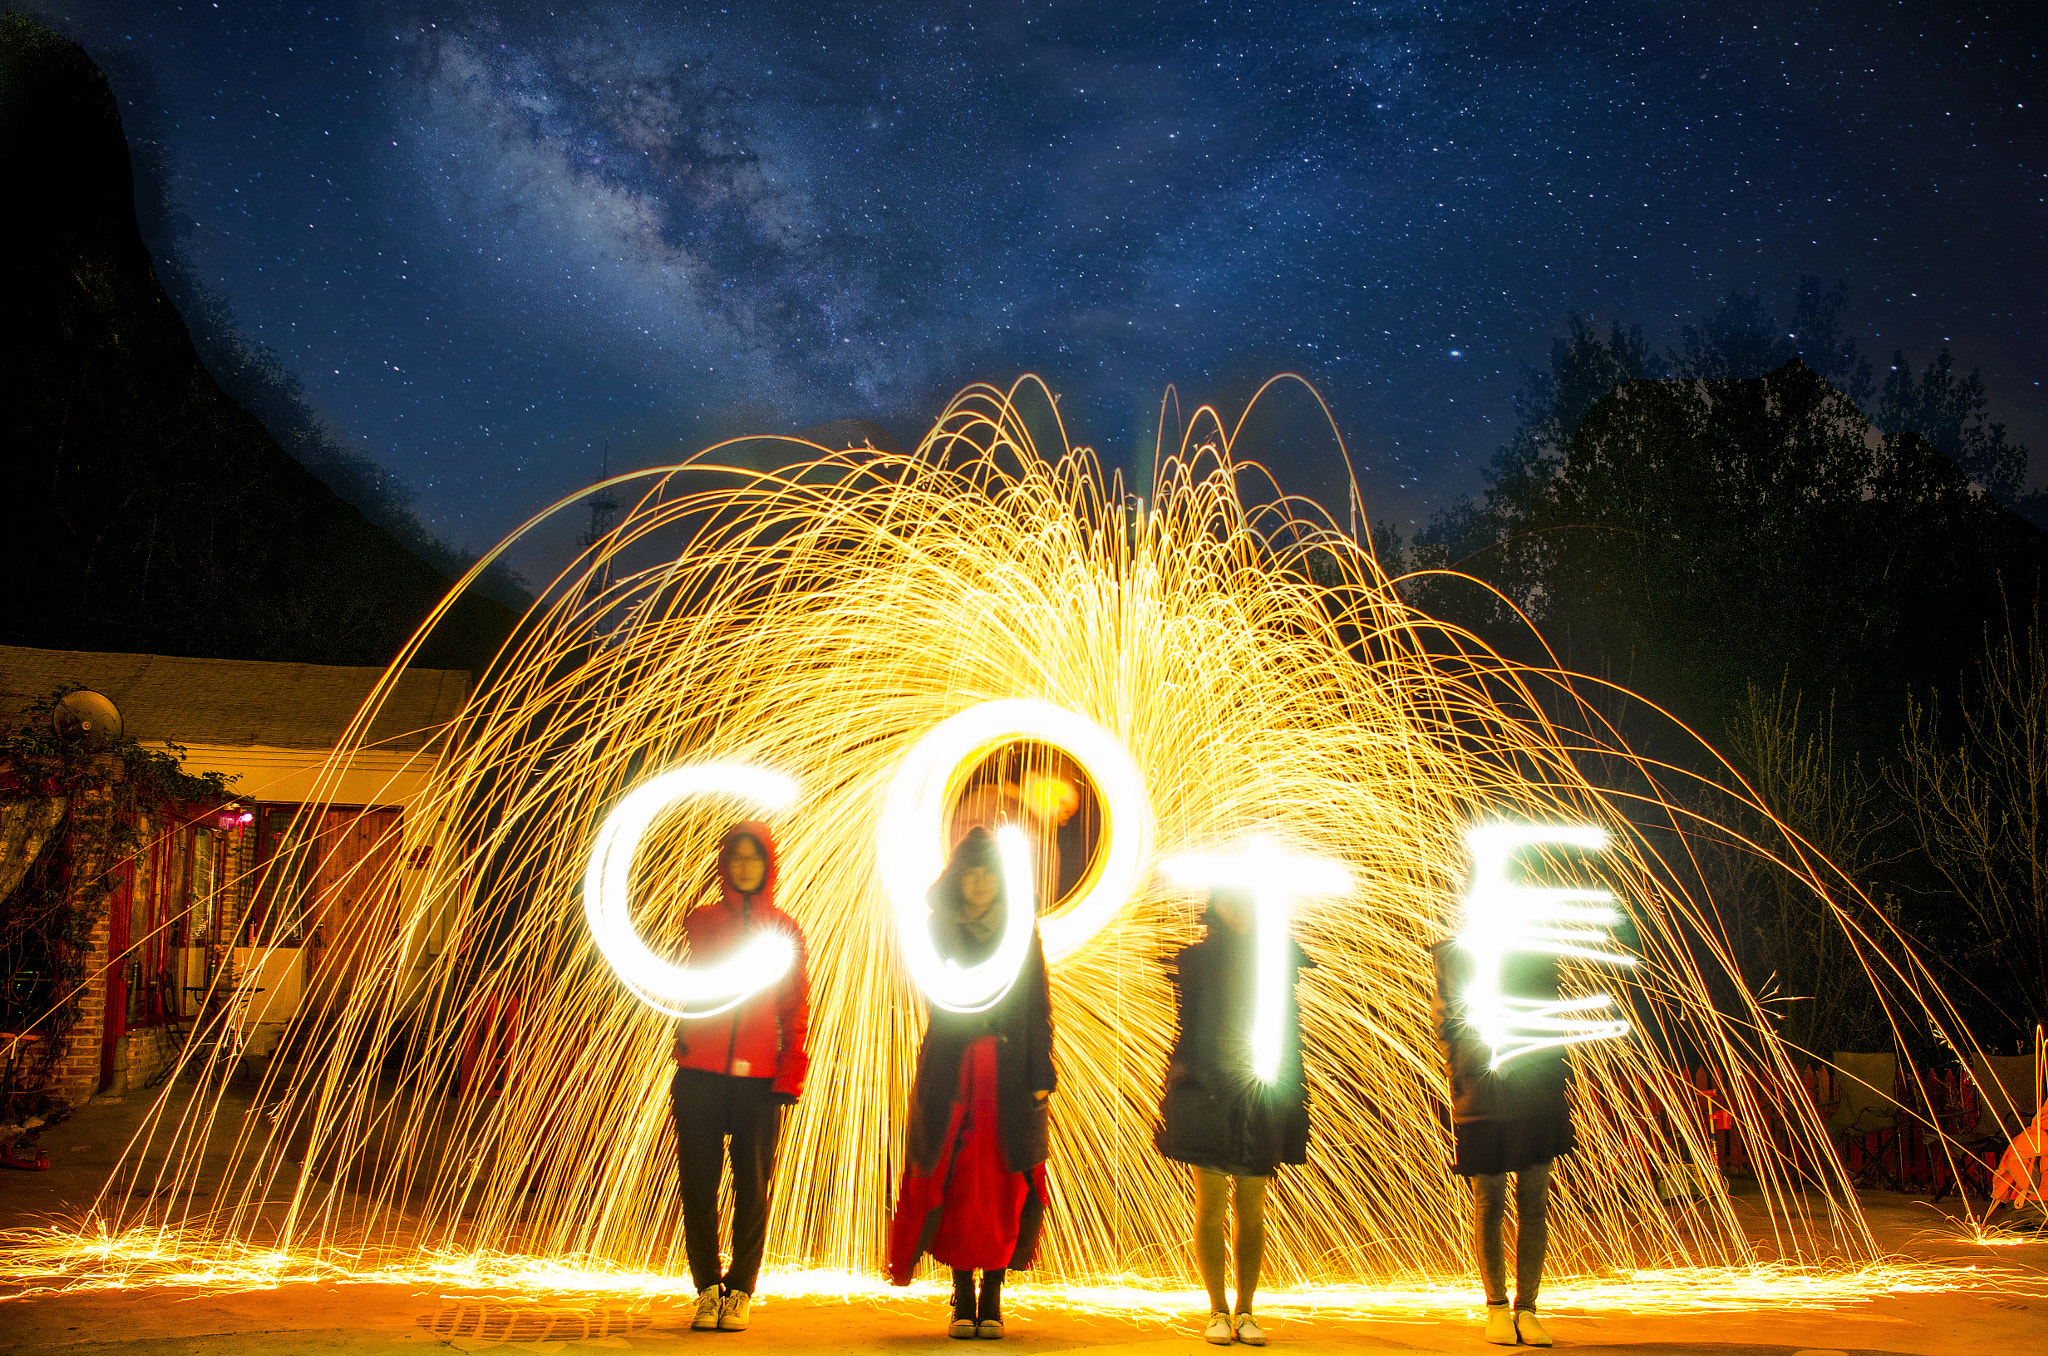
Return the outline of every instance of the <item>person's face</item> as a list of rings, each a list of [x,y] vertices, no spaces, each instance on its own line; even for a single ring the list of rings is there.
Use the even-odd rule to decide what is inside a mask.
[[[969,921],[977,920],[988,912],[998,894],[998,877],[994,867],[978,866],[964,871],[961,878],[961,892],[964,908],[964,915]]]
[[[1062,825],[1072,818],[1080,804],[1080,793],[1072,783],[1062,778],[1049,776],[1032,776],[1026,780],[1024,795],[1027,802],[1040,817]]]
[[[1217,915],[1227,928],[1236,933],[1242,934],[1249,931],[1252,921],[1252,910],[1242,899],[1223,898],[1215,901],[1214,908]]]
[[[754,894],[760,890],[765,880],[767,864],[764,854],[758,844],[750,837],[741,837],[729,848],[725,859],[727,875],[734,889],[743,894]]]

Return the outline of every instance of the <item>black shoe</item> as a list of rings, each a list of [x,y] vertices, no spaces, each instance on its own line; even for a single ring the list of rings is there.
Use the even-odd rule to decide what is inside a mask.
[[[954,1291],[951,1323],[948,1334],[953,1338],[962,1340],[973,1339],[976,1335],[975,1293],[972,1271],[954,1271]]]
[[[1001,1293],[1005,1272],[1002,1268],[983,1271],[975,1313],[978,1321],[977,1336],[983,1339],[995,1340],[1003,1336]]]

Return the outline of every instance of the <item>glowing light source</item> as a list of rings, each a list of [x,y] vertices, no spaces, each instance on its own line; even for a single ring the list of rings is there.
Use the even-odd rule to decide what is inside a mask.
[[[936,1006],[960,1013],[977,1013],[994,1006],[1012,987],[1026,954],[1035,917],[1030,847],[1022,832],[1013,825],[1000,826],[995,835],[1003,874],[1007,908],[1004,932],[994,952],[978,965],[964,966],[939,955],[930,936],[926,913],[921,910],[915,919],[902,916],[901,942],[904,962],[914,981]]]
[[[1608,891],[1521,886],[1506,879],[1509,858],[1520,848],[1540,844],[1559,844],[1597,851],[1608,847],[1608,835],[1597,827],[1493,825],[1470,829],[1465,839],[1473,861],[1471,884],[1465,899],[1465,920],[1456,942],[1475,957],[1475,974],[1466,991],[1469,1020],[1493,1050],[1490,1067],[1497,1068],[1516,1055],[1540,1049],[1624,1036],[1631,1029],[1625,1020],[1588,1016],[1614,1004],[1606,993],[1546,1002],[1501,993],[1501,963],[1507,952],[1537,952],[1629,967],[1636,958],[1611,948],[1612,938],[1600,928],[1619,921]]]
[[[794,943],[781,933],[765,931],[744,943],[732,956],[714,966],[681,966],[654,953],[632,923],[629,892],[632,863],[640,838],[659,815],[686,797],[711,793],[743,800],[771,812],[796,799],[796,783],[776,772],[737,764],[711,763],[679,767],[656,776],[628,793],[605,818],[591,850],[583,884],[584,913],[594,942],[623,984],[648,1006],[677,1017],[700,1018],[720,1014],[780,979],[794,962]]]
[[[234,1042],[194,1038],[78,1236],[109,1230],[203,1265],[346,1263],[387,1245],[390,1264],[418,1266],[434,1246],[540,1273],[614,1265],[639,1278],[676,1262],[667,1022],[600,963],[577,885],[619,790],[688,749],[733,749],[802,777],[802,811],[777,824],[793,912],[810,941],[812,1092],[784,1123],[769,1253],[794,1265],[875,1275],[893,1178],[875,1145],[899,1142],[922,1009],[874,943],[896,932],[894,864],[875,848],[898,766],[931,730],[979,701],[1023,697],[1100,720],[1145,779],[1087,758],[1112,813],[1088,907],[1045,921],[1063,1094],[1041,1260],[1045,1274],[1171,1296],[1191,1282],[1181,1181],[1152,1145],[1148,1120],[1174,1018],[1159,962],[1180,942],[1184,917],[1140,881],[1153,834],[1176,845],[1234,844],[1283,811],[1291,841],[1341,845],[1373,907],[1301,909],[1292,927],[1324,969],[1298,992],[1304,1037],[1319,1049],[1316,1166],[1268,1228],[1274,1280],[1441,1278],[1470,1306],[1469,1255],[1432,1081],[1414,1076],[1436,1035],[1415,985],[1477,814],[1566,824],[1694,813],[1717,789],[1689,788],[1684,810],[1594,786],[1585,769],[1632,760],[1568,675],[1524,666],[1417,612],[1370,552],[1233,452],[1234,426],[1206,406],[1160,454],[1140,512],[1091,451],[1068,447],[1055,404],[1029,385],[964,392],[910,453],[790,444],[783,468],[709,449],[632,479],[617,527],[549,588],[491,681],[475,688],[391,849],[303,877],[302,915],[361,935],[354,982],[307,993],[258,1094],[279,1118],[234,1129]],[[1760,1004],[1703,938],[1719,931],[1711,900],[1678,886],[1655,854],[1618,839],[1603,866],[1640,910],[1644,1021],[1681,1029],[1728,1099],[1770,1223],[1770,1254],[1831,1270],[1877,1252],[1820,1117]],[[1708,1205],[1670,1199],[1659,1166],[1712,1157],[1695,1086],[1651,1041],[1586,1045],[1567,1210],[1553,1221],[1558,1270],[1705,1265],[1708,1278],[1740,1273],[1757,1255],[1717,1173],[1701,1183]],[[518,1004],[516,1059],[502,1084],[460,1077],[482,986]],[[1781,836],[1778,862],[1867,965],[1911,952],[1853,927],[1810,857]],[[943,860],[945,795],[898,829],[922,845],[909,887],[919,901]],[[400,664],[330,758],[329,787],[362,751]],[[970,775],[958,748],[925,757],[941,784]],[[1049,742],[1083,755],[1082,733],[1055,729]],[[0,1268],[26,1247],[0,1237]],[[1718,1283],[1687,1280],[1686,1303]]]
[[[1282,1049],[1282,1025],[1286,996],[1290,906],[1296,897],[1341,895],[1351,890],[1351,877],[1340,865],[1326,859],[1286,853],[1269,838],[1255,837],[1235,854],[1189,854],[1167,859],[1162,868],[1177,881],[1192,886],[1231,886],[1249,890],[1254,901],[1257,954],[1257,980],[1251,1037],[1254,1074],[1269,1085],[1277,1077]]]
[[[896,910],[907,959],[925,940],[925,891],[942,870],[947,856],[946,826],[958,778],[981,756],[1005,740],[1023,738],[1048,743],[1075,759],[1100,793],[1103,813],[1101,864],[1072,905],[1040,922],[1040,937],[1049,963],[1076,952],[1124,907],[1151,852],[1152,815],[1141,774],[1122,745],[1092,720],[1052,703],[1033,699],[1006,699],[979,703],[937,724],[900,761],[877,827],[878,866]],[[923,985],[925,977],[912,961],[912,971]]]

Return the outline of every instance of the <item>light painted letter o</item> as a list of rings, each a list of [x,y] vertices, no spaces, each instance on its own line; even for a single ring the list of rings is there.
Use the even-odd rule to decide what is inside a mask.
[[[1034,699],[1005,699],[980,703],[940,723],[916,744],[899,765],[877,827],[879,867],[906,943],[923,940],[928,913],[925,892],[943,869],[950,844],[946,840],[951,794],[962,767],[1005,740],[1028,739],[1055,746],[1078,763],[1101,795],[1103,816],[1102,864],[1080,898],[1058,915],[1040,920],[1039,932],[1048,962],[1075,953],[1120,911],[1133,893],[1150,858],[1153,818],[1143,778],[1125,748],[1101,726],[1069,709]]]

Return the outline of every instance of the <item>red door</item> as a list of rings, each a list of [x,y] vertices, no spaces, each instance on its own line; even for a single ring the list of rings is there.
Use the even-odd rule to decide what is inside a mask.
[[[116,1050],[127,1030],[128,996],[127,975],[134,872],[132,860],[117,868],[117,883],[108,901],[109,929],[100,1073],[96,1091],[108,1090],[114,1080]]]

